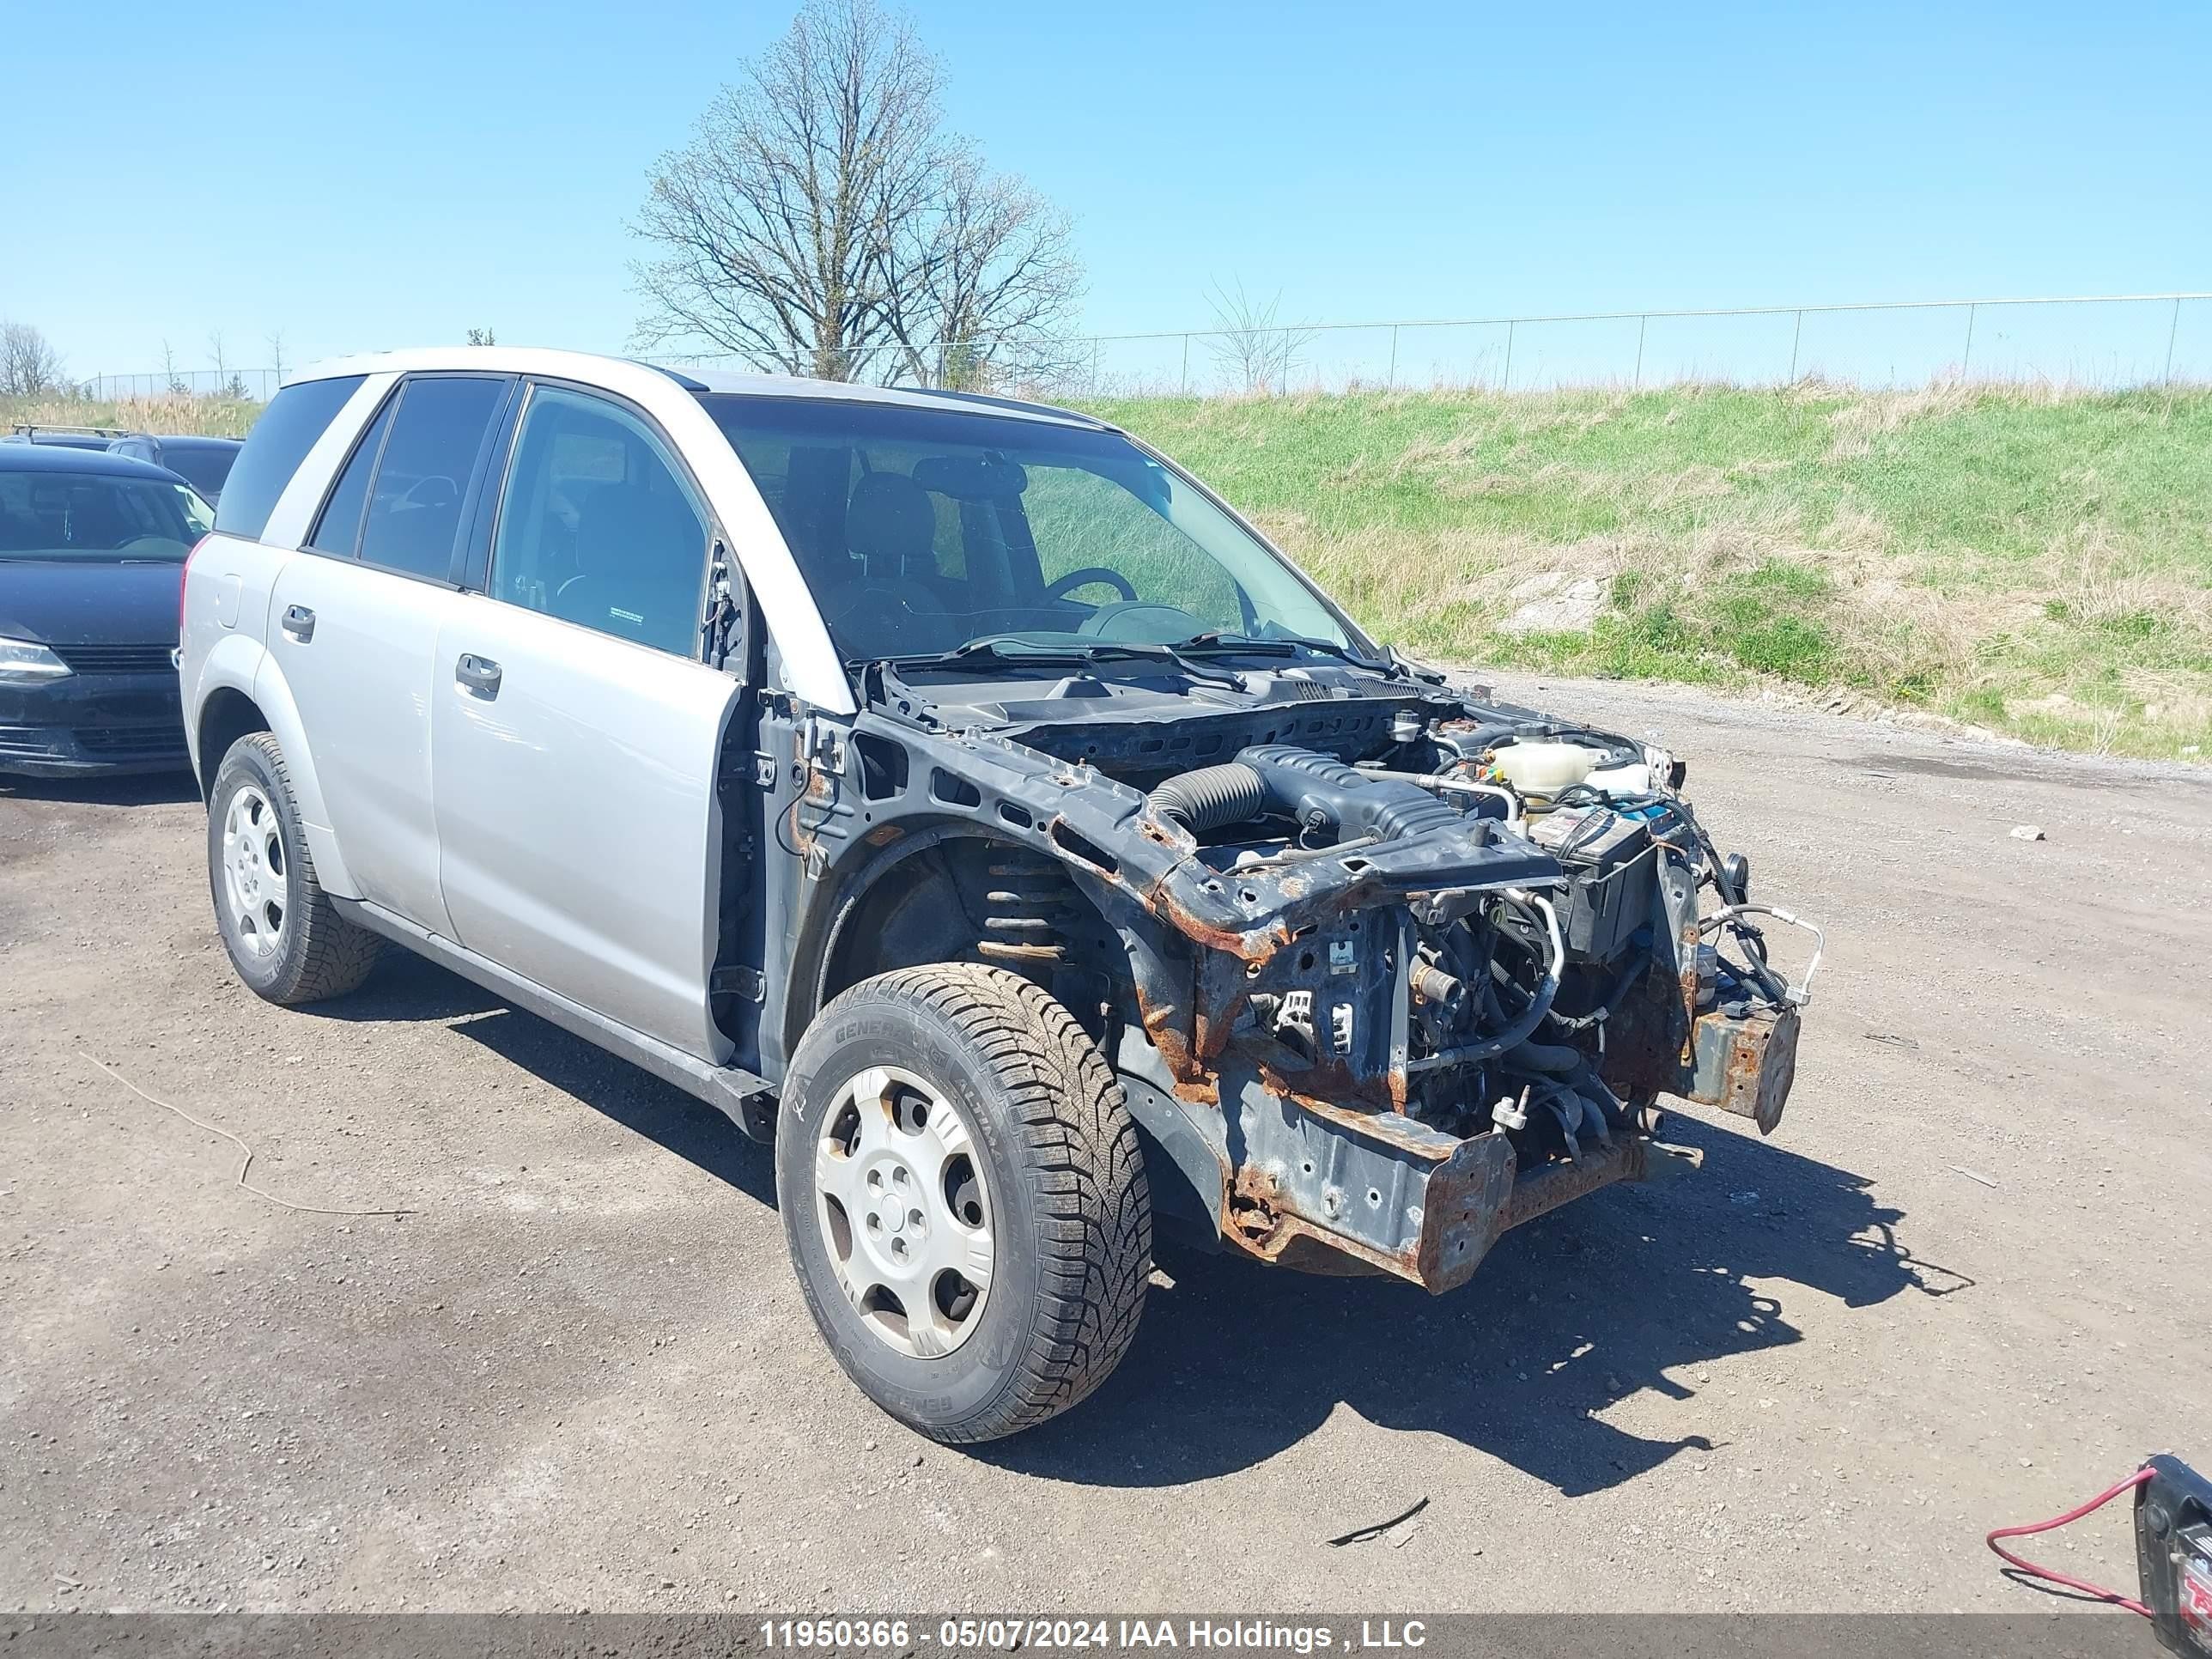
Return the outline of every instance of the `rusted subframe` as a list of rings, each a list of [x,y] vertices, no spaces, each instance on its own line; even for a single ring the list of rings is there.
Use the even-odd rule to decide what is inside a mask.
[[[1501,1231],[1520,1225],[1615,1182],[1644,1180],[1648,1167],[1648,1138],[1638,1133],[1617,1133],[1611,1147],[1585,1156],[1579,1163],[1551,1162],[1522,1176],[1516,1182],[1501,1224]]]
[[[1416,1249],[1401,1253],[1386,1251],[1332,1230],[1279,1205],[1274,1183],[1262,1172],[1248,1166],[1240,1171],[1225,1200],[1220,1231],[1224,1242],[1242,1255],[1270,1265],[1279,1262],[1288,1249],[1302,1239],[1387,1274],[1418,1284],[1424,1282]]]

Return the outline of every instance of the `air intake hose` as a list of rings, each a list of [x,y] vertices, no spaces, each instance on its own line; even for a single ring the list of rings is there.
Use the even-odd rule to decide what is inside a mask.
[[[1163,781],[1147,798],[1152,815],[1195,834],[1251,820],[1267,806],[1295,817],[1303,830],[1330,830],[1340,839],[1370,836],[1388,841],[1465,822],[1458,811],[1416,783],[1371,777],[1334,757],[1288,744],[1248,747],[1233,762],[1182,774]]]
[[[1195,834],[1249,820],[1257,816],[1266,803],[1265,784],[1258,770],[1238,761],[1189,771],[1167,779],[1149,793],[1146,805],[1154,817]]]

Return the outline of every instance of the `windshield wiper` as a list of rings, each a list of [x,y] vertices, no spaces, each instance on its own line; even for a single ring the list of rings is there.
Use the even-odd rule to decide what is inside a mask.
[[[1177,646],[1139,641],[1097,641],[1076,644],[1058,643],[1007,649],[1008,644],[1020,645],[1018,636],[990,635],[945,652],[892,656],[879,659],[898,669],[969,666],[987,663],[1012,665],[1087,663],[1110,659],[1166,661],[1193,679],[1240,690],[1245,689],[1242,679],[1229,671],[1208,667],[1185,656]]]
[[[1402,672],[1397,664],[1364,657],[1349,647],[1327,640],[1297,635],[1252,636],[1213,629],[1180,642],[1180,647],[1225,651],[1250,651],[1266,654],[1287,654],[1300,647],[1337,658],[1359,668],[1390,678],[1399,678]]]

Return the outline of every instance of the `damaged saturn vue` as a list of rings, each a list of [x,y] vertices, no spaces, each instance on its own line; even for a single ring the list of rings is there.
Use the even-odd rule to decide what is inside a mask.
[[[307,1002],[351,990],[396,940],[717,1104],[775,1152],[780,1209],[805,1300],[838,1361],[878,1404],[932,1437],[969,1442],[1018,1431],[1080,1401],[1127,1352],[1146,1291],[1155,1217],[1209,1244],[1290,1267],[1393,1274],[1437,1292],[1464,1284],[1503,1231],[1644,1168],[1663,1095],[1776,1124],[1790,1088],[1806,982],[1787,983],[1760,928],[1798,919],[1753,899],[1747,860],[1719,853],[1683,793],[1684,765],[1656,747],[1460,689],[1379,645],[1218,497],[1143,443],[1084,415],[986,397],[675,373],[575,354],[495,348],[394,354],[324,365],[283,390],[254,431],[185,577],[180,660],[219,928],[241,977],[273,1002]]]

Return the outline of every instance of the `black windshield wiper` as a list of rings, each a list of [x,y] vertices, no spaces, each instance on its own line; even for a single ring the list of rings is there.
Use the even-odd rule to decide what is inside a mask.
[[[1364,657],[1349,647],[1327,640],[1296,635],[1279,635],[1262,638],[1213,629],[1180,642],[1180,648],[1230,652],[1254,652],[1265,654],[1288,654],[1300,647],[1337,658],[1359,668],[1390,678],[1399,678],[1401,672],[1396,664]]]
[[[1012,636],[983,636],[945,652],[893,656],[880,659],[898,669],[970,666],[986,663],[1014,665],[1078,665],[1109,659],[1163,661],[1170,664],[1193,679],[1243,690],[1243,681],[1228,671],[1207,667],[1184,656],[1178,647],[1149,642],[1100,640],[1076,644],[1054,644],[1007,649]]]

